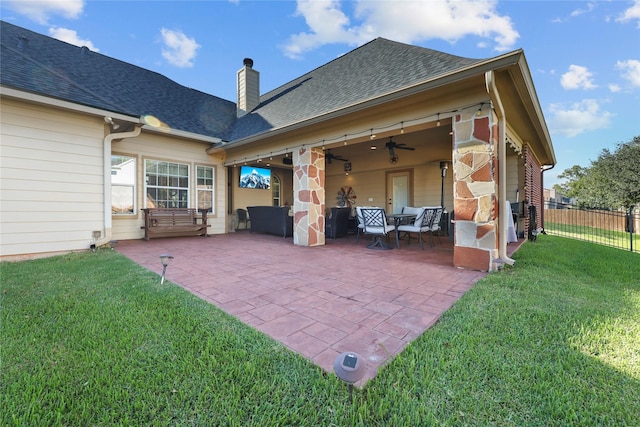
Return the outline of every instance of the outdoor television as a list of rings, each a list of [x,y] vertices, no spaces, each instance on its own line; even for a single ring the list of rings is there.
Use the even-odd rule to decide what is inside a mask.
[[[271,173],[270,169],[248,166],[242,166],[240,170],[240,177],[239,186],[240,188],[263,189],[270,189],[271,177]]]

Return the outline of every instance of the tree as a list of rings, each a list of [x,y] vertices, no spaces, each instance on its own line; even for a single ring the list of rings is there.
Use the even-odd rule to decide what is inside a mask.
[[[591,162],[589,168],[576,165],[562,172],[559,178],[568,180],[564,183],[553,186],[559,191],[569,197],[575,197],[582,207],[608,207],[613,209],[626,208],[640,204],[640,136],[636,136],[629,142],[618,144],[614,152],[604,148],[597,160]]]

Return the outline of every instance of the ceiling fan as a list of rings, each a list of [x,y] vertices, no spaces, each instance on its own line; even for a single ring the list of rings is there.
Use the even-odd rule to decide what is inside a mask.
[[[325,152],[325,158],[328,164],[331,164],[333,159],[345,162],[348,162],[348,159],[346,159],[340,156],[341,155],[336,155],[332,154],[330,150],[327,150],[326,154]]]
[[[403,143],[397,143],[392,140],[393,136],[392,138],[391,136],[389,140],[385,145],[389,152],[390,158],[390,162],[396,164],[399,158],[395,152],[395,148],[396,149],[412,150],[411,151],[415,150],[415,148],[407,146]]]

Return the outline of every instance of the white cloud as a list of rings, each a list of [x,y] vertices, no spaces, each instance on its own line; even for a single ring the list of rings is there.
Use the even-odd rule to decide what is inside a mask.
[[[41,24],[47,24],[49,18],[54,15],[59,15],[69,19],[75,19],[79,17],[83,10],[84,6],[84,0],[3,0],[3,7],[28,17],[28,18]]]
[[[435,39],[442,39],[453,43],[467,36],[475,36],[484,39],[478,42],[482,46],[488,39],[493,41],[495,51],[504,51],[512,48],[519,37],[510,18],[498,14],[496,0],[381,1],[359,1],[355,3],[354,24],[342,9],[342,3],[338,0],[297,0],[297,15],[305,18],[309,31],[292,35],[284,49],[286,55],[292,58],[298,58],[306,52],[325,44],[334,43],[361,44],[378,37],[385,37],[399,42],[412,43],[422,40]]]
[[[551,104],[550,109],[553,117],[549,120],[551,133],[559,134],[568,137],[574,137],[582,133],[609,127],[613,114],[607,111],[601,111],[597,101],[593,99],[585,99],[572,105],[568,108],[560,104]]]
[[[162,27],[161,31],[164,47],[162,50],[162,56],[171,64],[181,68],[192,67],[194,59],[200,46],[193,38],[189,38],[183,33],[179,31],[169,30]]]
[[[593,89],[597,87],[593,82],[593,74],[585,67],[577,65],[570,65],[569,70],[561,76],[561,84],[564,89],[572,90],[575,89]]]
[[[85,46],[91,50],[99,53],[99,49],[95,47],[91,41],[82,39],[80,38],[75,30],[59,27],[53,27],[48,30],[50,36],[54,38],[80,47]]]
[[[625,61],[618,61],[615,68],[622,71],[622,77],[630,83],[632,87],[640,87],[640,60],[627,60]]]
[[[595,6],[595,4],[593,3],[588,3],[586,9],[577,9],[571,12],[570,16],[573,17],[575,17],[583,14],[588,13],[594,10]]]
[[[620,92],[621,91],[621,87],[619,85],[615,84],[609,84],[609,90],[614,93]]]
[[[635,0],[634,4],[623,12],[615,21],[625,23],[634,20],[638,20],[637,26],[640,28],[640,0]]]

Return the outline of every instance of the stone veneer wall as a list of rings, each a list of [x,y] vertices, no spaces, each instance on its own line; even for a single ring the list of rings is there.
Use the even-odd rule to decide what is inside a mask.
[[[485,271],[491,270],[494,259],[498,257],[497,187],[498,165],[495,148],[498,135],[497,121],[488,102],[480,112],[475,108],[468,109],[455,116],[453,125],[454,129],[454,144],[453,157],[455,231],[454,266]]]
[[[325,159],[324,152],[318,148],[309,149],[304,147],[293,153],[294,166],[293,171],[294,211],[294,231],[293,236],[294,244],[304,246],[325,245],[325,237],[324,233],[325,227],[324,217],[325,205]]]

